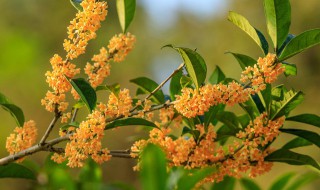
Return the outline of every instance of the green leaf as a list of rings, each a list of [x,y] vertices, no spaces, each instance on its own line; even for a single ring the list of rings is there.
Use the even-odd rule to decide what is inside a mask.
[[[125,118],[123,119],[119,119],[111,122],[106,125],[105,130],[111,129],[117,127],[123,126],[136,125],[149,126],[151,127],[158,128],[154,123],[144,119],[140,118]]]
[[[216,114],[216,118],[221,122],[223,123],[233,131],[238,131],[239,129],[239,122],[237,117],[233,112],[223,111],[224,112],[219,112]]]
[[[147,190],[162,190],[166,189],[167,179],[168,181],[168,176],[166,166],[166,158],[164,153],[160,148],[153,144],[148,144],[144,150],[142,152],[141,163],[141,167],[140,178],[142,182],[142,189]]]
[[[135,12],[136,4],[136,0],[117,0],[116,2],[118,17],[123,33],[124,31],[125,33],[128,28],[133,19]]]
[[[303,101],[304,97],[303,93],[301,91],[295,92],[291,90],[289,91],[284,93],[284,95],[283,100],[279,101],[272,101],[271,108],[271,120],[273,120],[284,115],[286,115]]]
[[[302,33],[295,37],[289,42],[280,55],[278,59],[280,60],[278,61],[283,61],[303,51],[320,43],[320,29],[312,29],[314,30],[309,30]]]
[[[81,99],[86,105],[91,114],[93,110],[94,110],[96,106],[97,100],[96,92],[86,80],[82,78],[78,78],[74,79],[70,79],[68,80],[72,86],[79,95]]]
[[[219,121],[216,118],[216,114],[219,112],[224,110],[225,106],[224,104],[219,104],[215,106],[211,106],[207,112],[205,113],[204,118],[204,123],[205,125],[204,126],[206,130],[210,123],[214,124],[212,125],[217,125],[215,124]]]
[[[266,158],[265,156],[265,161],[274,162],[283,162],[292,165],[309,165],[314,167],[320,170],[320,167],[316,161],[311,157],[307,155],[301,154],[285,149],[279,149],[269,154]]]
[[[0,105],[3,109],[7,111],[12,115],[16,122],[18,126],[23,126],[25,121],[25,119],[23,111],[17,106],[11,103],[10,102],[7,98],[7,97],[0,93]]]
[[[260,113],[256,105],[251,96],[250,95],[250,99],[244,103],[241,103],[239,104],[242,109],[250,116],[251,120],[254,120],[258,115],[259,117]]]
[[[292,116],[285,119],[288,121],[292,121],[308,124],[313,125],[317,127],[320,127],[320,117],[318,115],[312,114],[299,114],[301,115]]]
[[[95,162],[90,158],[88,158],[84,166],[82,168],[79,175],[79,179],[81,187],[81,189],[99,189],[101,188],[102,176],[102,170],[100,166],[100,165]]]
[[[129,81],[139,86],[139,88],[140,88],[147,93],[149,93],[149,94],[155,89],[158,87],[158,84],[154,81],[146,77],[141,77],[130,80]],[[155,92],[153,96],[151,96],[151,100],[156,103],[159,104],[161,104],[165,102],[164,94],[163,94],[162,90],[159,89],[159,90]]]
[[[296,76],[297,74],[297,68],[295,64],[291,64],[283,62],[282,61],[282,66],[286,67],[285,68],[285,73],[284,71],[285,76]]]
[[[267,109],[267,113],[270,113],[270,109],[272,98],[272,89],[271,84],[266,84],[266,90],[265,88],[262,92],[261,90],[261,96],[262,94],[264,105],[266,111]]]
[[[248,114],[244,114],[239,116],[238,115],[238,120],[241,125],[243,129],[247,127],[249,124],[251,120],[250,121],[250,116]]]
[[[217,132],[217,138],[215,140],[220,142],[220,145],[223,146],[226,142],[228,138],[233,136],[233,137],[237,135],[238,130],[233,130],[226,126],[227,125],[223,125],[217,130],[216,134]]]
[[[268,32],[273,42],[275,49],[278,49],[283,43],[286,39],[289,32],[289,30],[291,22],[291,9],[289,0],[264,0],[264,7],[266,18],[268,30]]]
[[[6,165],[1,165],[0,168],[0,178],[22,178],[36,180],[36,177],[34,173],[28,168],[24,166],[15,163],[11,163]]]
[[[226,52],[231,54],[235,57],[239,64],[243,71],[244,69],[245,71],[245,68],[249,66],[253,67],[257,62],[256,60],[246,55],[242,54],[235,53],[231,52]]]
[[[317,134],[317,133],[310,131],[299,129],[287,129],[281,128],[280,131],[286,133],[292,134],[298,136],[307,140],[311,142],[317,146],[320,147],[320,135]]]
[[[300,190],[303,188],[301,187],[310,183],[315,180],[318,180],[319,178],[319,174],[309,173],[305,173],[307,174],[300,175],[299,178],[295,179],[293,183],[287,188],[285,189],[288,190]]]
[[[67,124],[66,124],[60,127],[61,130],[64,131],[71,127],[79,128],[77,127],[79,127],[79,123],[77,122],[72,122]]]
[[[312,145],[313,144],[309,141],[305,139],[300,137],[297,137],[287,143],[281,148],[284,149],[291,149],[300,147]]]
[[[236,181],[236,179],[232,177],[226,176],[225,176],[223,180],[223,181],[216,183],[215,182],[211,188],[211,190],[234,190],[235,185]]]
[[[209,167],[202,169],[198,170],[191,175],[187,172],[182,176],[178,182],[178,186],[177,190],[185,190],[194,188],[196,184],[212,173],[214,170],[214,168],[207,168]]]
[[[96,91],[100,91],[105,90],[109,92],[114,93],[116,95],[118,95],[120,91],[120,84],[116,83],[112,85],[101,85],[96,87]]]
[[[228,16],[228,20],[235,24],[238,27],[248,34],[259,46],[265,55],[268,53],[268,44],[265,38],[260,31],[256,29],[252,26],[251,25],[247,19],[241,15],[232,11],[230,11]]]
[[[215,70],[213,72],[209,78],[208,80],[210,84],[217,84],[221,82],[226,78],[224,73],[222,71],[219,66],[216,66]]]
[[[204,82],[206,78],[207,68],[206,64],[204,60],[201,56],[200,54],[195,51],[188,48],[179,47],[175,47],[172,45],[167,45],[163,47],[170,47],[178,51],[182,58],[185,64],[186,68],[187,71],[195,85],[197,89],[201,86]]]
[[[276,50],[277,57],[278,56],[279,56],[285,47],[295,36],[296,35],[290,34],[289,33],[285,41],[281,46],[281,47]]]
[[[189,87],[191,87],[192,83],[192,79],[190,77],[183,75],[180,79],[180,84],[182,88]]]
[[[284,189],[286,185],[287,185],[290,179],[292,179],[292,177],[296,174],[292,172],[289,173],[287,173],[283,175],[274,181],[270,188],[268,189],[271,190],[279,190]]]
[[[183,75],[183,74],[182,70],[179,70],[171,79],[169,88],[170,94],[171,99],[174,100],[175,100],[175,95],[177,95],[181,94],[181,90],[182,88],[180,82],[181,78]]]
[[[244,189],[245,190],[261,190],[261,189],[257,184],[257,183],[250,179],[246,178],[241,178],[240,181],[241,184]]]
[[[80,5],[83,0],[70,0],[70,3],[79,11],[83,11],[83,7]]]

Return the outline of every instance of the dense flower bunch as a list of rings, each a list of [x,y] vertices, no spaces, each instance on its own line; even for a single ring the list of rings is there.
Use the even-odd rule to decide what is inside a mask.
[[[112,56],[114,62],[119,62],[123,61],[127,54],[131,51],[136,40],[135,36],[129,33],[125,34],[122,34],[116,35],[111,39],[109,44],[108,46],[109,52]]]
[[[76,58],[80,55],[84,53],[89,40],[96,38],[96,31],[101,27],[101,21],[105,20],[107,13],[107,3],[104,1],[100,2],[95,0],[83,0],[81,4],[83,11],[79,11],[76,16],[70,23],[68,30],[68,39],[65,39],[63,45],[67,53],[66,57],[70,60]]]
[[[285,70],[281,63],[277,63],[276,56],[275,54],[270,54],[270,53],[264,58],[259,58],[257,64],[255,64],[252,68],[251,66],[247,67],[246,68],[242,73],[242,75],[240,81],[245,83],[246,82],[251,82],[251,86],[254,88],[256,92],[258,92],[265,89],[266,85],[266,83],[272,83],[276,80],[278,76],[284,72]]]
[[[18,152],[26,149],[30,147],[35,143],[37,135],[37,129],[35,126],[35,122],[32,120],[29,121],[24,123],[23,127],[17,127],[14,129],[14,133],[7,137],[6,144],[6,148],[8,152],[12,155]],[[19,162],[23,160],[24,159],[18,159]]]
[[[104,110],[105,114],[106,115],[110,117],[117,117],[122,115],[127,117],[128,116],[129,116],[130,109],[132,108],[132,99],[129,93],[129,90],[127,89],[122,89],[124,90],[120,90],[119,94],[111,93],[109,96],[108,104]]]
[[[115,62],[120,62],[124,60],[127,55],[132,49],[136,40],[135,36],[129,33],[125,34],[120,34],[115,36],[109,41],[108,50],[106,48],[102,47],[99,54],[93,56],[92,60],[94,64],[88,63],[84,69],[85,72],[88,76],[88,81],[90,82],[91,86],[95,88],[103,82],[105,78],[109,76],[110,72],[111,66],[109,62],[112,60]]]
[[[100,22],[104,20],[107,14],[107,6],[106,2],[97,2],[94,0],[84,0],[81,4],[83,11],[79,11],[76,16],[76,18],[71,21],[68,30],[68,39],[65,39],[63,46],[67,53],[65,61],[60,56],[56,54],[51,58],[50,62],[52,67],[52,71],[46,72],[47,82],[52,89],[52,91],[48,91],[44,99],[41,100],[41,104],[45,106],[46,110],[52,112],[56,110],[56,109],[61,112],[66,111],[68,104],[65,100],[65,93],[71,89],[71,85],[67,80],[69,78],[73,78],[76,74],[80,73],[80,69],[77,69],[75,65],[69,62],[73,59],[84,53],[89,40],[90,40],[96,37],[95,31],[100,27]],[[73,91],[74,98],[76,99],[80,97]]]
[[[90,83],[92,87],[96,87],[101,84],[106,77],[110,75],[110,69],[111,67],[109,63],[108,64],[109,59],[108,56],[108,52],[104,47],[100,49],[100,53],[96,55],[93,56],[92,61],[94,61],[94,63],[93,65],[88,62],[85,68],[84,69],[85,72],[88,76],[88,80]]]
[[[87,159],[89,156],[98,163],[101,163],[109,160],[112,156],[108,155],[109,152],[107,148],[102,149],[102,143],[101,141],[104,135],[105,122],[105,118],[104,114],[98,111],[94,111],[93,113],[88,115],[87,120],[81,122],[79,128],[75,129],[74,134],[70,138],[70,142],[68,142],[66,146],[64,155],[54,154],[52,158],[56,162],[60,163],[66,159],[68,159],[68,167],[83,167],[83,161]]]
[[[154,129],[150,131],[149,138],[148,140],[142,140],[135,142],[131,149],[132,153],[131,154],[132,157],[138,157],[145,146],[149,143],[155,144],[161,147],[164,151],[168,160],[170,160],[169,166],[183,166],[187,169],[210,167],[214,166],[219,170],[206,178],[203,182],[221,181],[225,175],[236,177],[241,177],[242,174],[248,172],[250,177],[255,177],[264,173],[270,170],[272,166],[272,163],[264,161],[264,158],[271,152],[269,148],[263,148],[270,142],[272,142],[279,133],[279,128],[283,125],[285,118],[281,117],[273,121],[269,120],[267,114],[263,113],[247,126],[245,130],[241,131],[237,134],[238,140],[234,141],[234,143],[229,145],[227,150],[224,150],[215,140],[217,136],[214,130],[214,126],[210,124],[206,132],[204,125],[196,124],[196,129],[199,133],[199,138],[194,140],[194,137],[183,136],[174,140],[169,135],[172,129],[168,128]],[[139,163],[134,167],[135,171],[140,169]]]
[[[264,58],[259,58],[258,63],[253,66],[255,67],[247,67],[245,71],[243,71],[241,79],[242,82],[247,82],[248,79],[251,83],[251,87],[246,88],[242,85],[234,81],[229,83],[228,85],[221,84],[207,84],[203,86],[198,89],[187,88],[183,88],[180,95],[176,95],[176,102],[174,106],[177,111],[186,117],[192,118],[198,115],[203,115],[212,106],[219,104],[225,104],[231,106],[238,103],[242,103],[248,100],[250,94],[253,94],[264,89],[265,87],[265,83],[271,83],[275,81],[279,75],[283,73],[284,69],[280,63],[276,63],[276,56],[273,54],[269,54]]]

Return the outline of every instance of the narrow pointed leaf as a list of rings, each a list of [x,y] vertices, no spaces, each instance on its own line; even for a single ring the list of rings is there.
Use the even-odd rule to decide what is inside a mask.
[[[244,190],[261,190],[261,188],[252,180],[247,178],[244,178],[240,179],[240,182]]]
[[[195,172],[190,175],[187,173],[185,173],[185,175],[181,177],[177,184],[178,186],[177,190],[182,190],[193,189],[197,183],[198,183],[202,180],[207,176],[213,172],[215,170],[212,168],[207,168],[209,167],[202,169]]]
[[[175,95],[177,95],[181,94],[181,90],[182,88],[180,82],[180,80],[183,75],[182,70],[178,70],[180,71],[176,73],[171,79],[169,88],[170,94],[171,99],[174,100],[175,100]]]
[[[166,160],[164,152],[158,147],[156,145],[152,144],[148,144],[144,150],[143,149],[141,160],[141,167],[140,178],[142,182],[142,189],[145,190],[162,190],[166,189],[167,179],[168,176],[166,166]]]
[[[158,87],[158,84],[154,81],[146,77],[140,77],[136,78],[129,81],[139,86],[139,88],[149,94]],[[165,100],[163,92],[160,88],[159,90],[155,92],[151,98],[152,101],[158,104],[161,104],[165,102]]]
[[[94,110],[96,106],[97,100],[96,92],[86,80],[82,78],[75,78],[77,79],[72,79],[68,80],[72,86],[79,95],[81,99],[86,105],[90,112],[90,113]]]
[[[309,141],[305,139],[300,137],[297,137],[293,139],[287,143],[281,148],[284,149],[291,149],[305,146],[309,146],[313,144],[314,143],[312,143]]]
[[[213,72],[209,78],[208,80],[210,84],[217,84],[221,82],[226,78],[224,73],[222,71],[219,66],[216,66],[215,70]]]
[[[281,46],[279,49],[279,46],[277,50],[276,51],[278,57],[282,52],[285,47],[295,36],[296,35],[290,34],[289,33],[285,41]]]
[[[107,124],[105,128],[106,130],[111,129],[117,127],[125,126],[136,125],[148,126],[156,128],[158,128],[154,123],[144,119],[140,118],[127,118],[123,119],[119,119],[111,122]]]
[[[283,62],[282,63],[282,64],[285,68],[285,73],[284,71],[285,76],[296,76],[297,74],[297,68],[295,64],[291,64]]]
[[[18,126],[23,126],[25,121],[25,119],[23,111],[17,106],[11,103],[10,102],[7,98],[7,97],[0,93],[0,107],[7,111],[12,115],[16,122]]]
[[[284,190],[300,190],[304,189],[302,187],[311,183],[312,181],[319,180],[319,174],[313,173],[308,173],[301,175],[292,182],[294,183],[291,183],[289,187]]]
[[[270,111],[270,108],[272,99],[272,95],[271,90],[272,92],[271,84],[266,84],[266,88],[262,91],[261,92],[261,96],[262,94],[264,105],[266,111],[267,109],[267,113],[271,112]]]
[[[209,125],[211,122],[213,125],[217,125],[216,124],[218,120],[216,118],[216,114],[219,112],[224,110],[225,106],[224,104],[218,104],[218,105],[210,107],[208,111],[207,111],[204,116],[205,130]]]
[[[239,14],[234,12],[230,11],[228,16],[228,20],[235,24],[238,27],[248,34],[259,46],[265,55],[266,54],[268,53],[268,44],[265,38],[260,31],[254,28],[249,22],[246,18]]]
[[[288,183],[293,177],[296,174],[292,172],[291,172],[289,173],[288,173],[284,175],[277,179],[273,183],[269,189],[270,190],[280,190],[285,188],[285,187]]]
[[[307,140],[311,142],[320,148],[320,135],[317,134],[317,133],[310,131],[299,129],[286,129],[282,128],[281,130],[280,128],[280,131],[291,134],[298,136]]]
[[[233,131],[234,129],[235,131],[239,130],[239,122],[237,117],[233,112],[223,111],[224,112],[220,112],[216,114],[216,117],[219,121],[223,123]]]
[[[201,55],[195,51],[188,48],[179,47],[175,47],[172,45],[167,45],[163,47],[170,47],[178,51],[184,62],[186,67],[186,69],[197,89],[203,84],[206,78],[207,71],[207,67],[205,62]]]
[[[96,91],[101,91],[103,90],[114,93],[114,94],[118,95],[120,91],[120,85],[117,83],[110,85],[101,85],[96,87]]]
[[[22,178],[36,180],[36,177],[34,173],[28,168],[22,165],[14,163],[12,163],[5,165],[1,165],[0,168],[0,178]]]
[[[233,177],[230,177],[226,175],[222,181],[216,183],[215,182],[211,188],[211,190],[234,190],[235,185],[236,181],[237,180]]]
[[[256,60],[246,55],[242,54],[235,53],[231,52],[227,52],[230,53],[235,57],[239,64],[243,71],[244,69],[245,71],[245,68],[249,66],[253,67],[257,62]]]
[[[268,31],[271,38],[276,49],[281,46],[283,42],[284,42],[288,35],[291,22],[291,8],[289,0],[264,0],[264,6],[267,23]]]
[[[283,61],[303,51],[320,43],[320,29],[312,29],[314,30],[309,30],[302,33],[295,37],[289,42],[280,55],[278,59],[280,60],[278,61]]]
[[[271,107],[271,119],[275,119],[284,115],[286,115],[303,101],[304,97],[302,92],[301,91],[297,92],[290,90],[284,94],[283,100],[279,101],[273,101]]]
[[[117,0],[116,2],[118,17],[121,27],[124,33],[125,32],[126,32],[129,26],[133,19],[135,12],[136,4],[136,0]]]
[[[239,104],[242,109],[246,111],[246,113],[250,116],[251,120],[254,120],[259,114],[260,116],[260,113],[255,103],[252,98],[251,96],[250,99],[244,103],[241,103]]]
[[[281,162],[286,163],[292,165],[309,165],[320,170],[320,167],[316,161],[311,157],[307,155],[301,154],[285,149],[279,149],[269,154],[266,158],[265,156],[265,161],[274,162]]]
[[[81,6],[81,2],[84,0],[70,0],[70,3],[79,11],[83,11],[83,7]]]
[[[308,124],[318,127],[320,127],[320,117],[318,115],[312,114],[302,114],[294,116],[293,116],[286,118],[286,120],[291,121],[292,121]]]

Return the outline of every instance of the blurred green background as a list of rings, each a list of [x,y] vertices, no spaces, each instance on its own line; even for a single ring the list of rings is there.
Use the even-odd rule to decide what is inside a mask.
[[[119,81],[121,86],[131,89],[131,95],[134,95],[134,86],[127,81],[138,76],[146,76],[160,82],[168,76],[179,64],[181,60],[175,52],[169,49],[160,49],[163,45],[170,44],[196,49],[204,58],[208,66],[209,74],[218,64],[227,76],[238,79],[241,71],[234,58],[224,52],[229,51],[250,55],[255,58],[261,57],[261,52],[254,42],[226,19],[229,10],[235,11],[245,16],[256,27],[266,34],[265,22],[262,1],[244,0],[209,0],[191,1],[169,0],[165,1],[137,0],[137,8],[135,17],[129,29],[137,38],[137,43],[134,49],[123,63],[112,64],[111,76],[107,80],[108,85]],[[52,117],[40,104],[40,100],[49,88],[45,82],[44,74],[50,67],[49,59],[56,53],[65,55],[62,46],[63,39],[66,38],[66,28],[76,12],[68,0],[51,1],[45,0],[0,0],[0,92],[9,97],[12,101],[23,109],[27,121],[31,119],[35,120],[39,129],[39,135],[43,134]],[[291,114],[306,113],[314,113],[320,115],[320,47],[318,46],[289,60],[289,62],[297,64],[298,70],[298,77],[281,78],[281,83],[285,83],[288,87],[305,92],[305,101]],[[292,16],[291,33],[298,34],[309,29],[320,27],[320,0],[314,0],[303,1],[297,0],[291,0]],[[121,31],[117,18],[114,1],[110,1],[107,19],[102,23],[102,27],[98,32],[98,37],[90,43],[86,54],[73,61],[81,67],[97,52],[101,46],[106,46],[110,37]],[[124,181],[138,186],[137,173],[132,171],[135,161],[124,159],[115,159],[103,165],[103,176],[106,183],[114,181]],[[128,149],[138,134],[146,134],[136,129],[126,128],[108,132],[105,138],[108,149]],[[271,172],[255,179],[259,184],[269,186],[270,182],[286,171],[297,171],[300,175],[309,170],[305,167],[291,166],[283,164],[276,164]],[[15,123],[8,113],[0,109],[0,157],[6,156],[5,145],[6,138],[15,127]],[[0,189],[30,189],[35,184],[25,180],[0,179]],[[307,147],[297,151],[313,156],[319,163],[320,153],[316,147]],[[39,153],[30,157],[33,160],[42,165],[48,153]],[[304,189],[317,190],[320,184],[318,180]],[[288,135],[282,135],[279,137],[286,140],[293,137]],[[99,96],[101,101],[106,101],[106,98],[102,92]],[[48,138],[54,138],[58,133],[56,129]],[[287,123],[285,126],[298,127],[297,124]],[[314,128],[306,125],[307,129],[314,130]],[[280,139],[276,144],[284,144]],[[77,169],[69,171],[77,173]],[[168,87],[164,89],[166,93]],[[84,110],[82,115],[86,114]]]

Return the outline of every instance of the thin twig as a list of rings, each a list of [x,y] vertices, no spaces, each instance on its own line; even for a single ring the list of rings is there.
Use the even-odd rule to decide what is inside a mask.
[[[44,151],[49,150],[52,146],[61,142],[69,140],[70,135],[65,135],[65,136],[57,138],[47,142],[48,143],[40,144],[40,143],[29,148],[19,152],[13,155],[10,155],[6,157],[0,159],[0,165],[4,165],[19,159],[28,155],[30,155],[40,151]]]
[[[75,108],[73,112],[72,119],[71,117],[71,122],[74,122],[75,120],[79,109],[77,108]]]
[[[41,145],[45,144],[45,142],[53,128],[58,119],[61,117],[61,113],[56,110],[58,109],[56,109],[54,118],[53,119],[49,125],[45,133],[41,139],[39,143]]]
[[[180,71],[180,69],[182,69],[185,64],[183,63],[182,62],[176,70],[175,70],[162,82],[146,97],[142,102],[143,103],[156,93],[159,89],[163,87],[165,83],[169,81],[174,75]],[[138,108],[140,106],[138,105],[137,105],[131,109],[130,112],[132,112]]]

